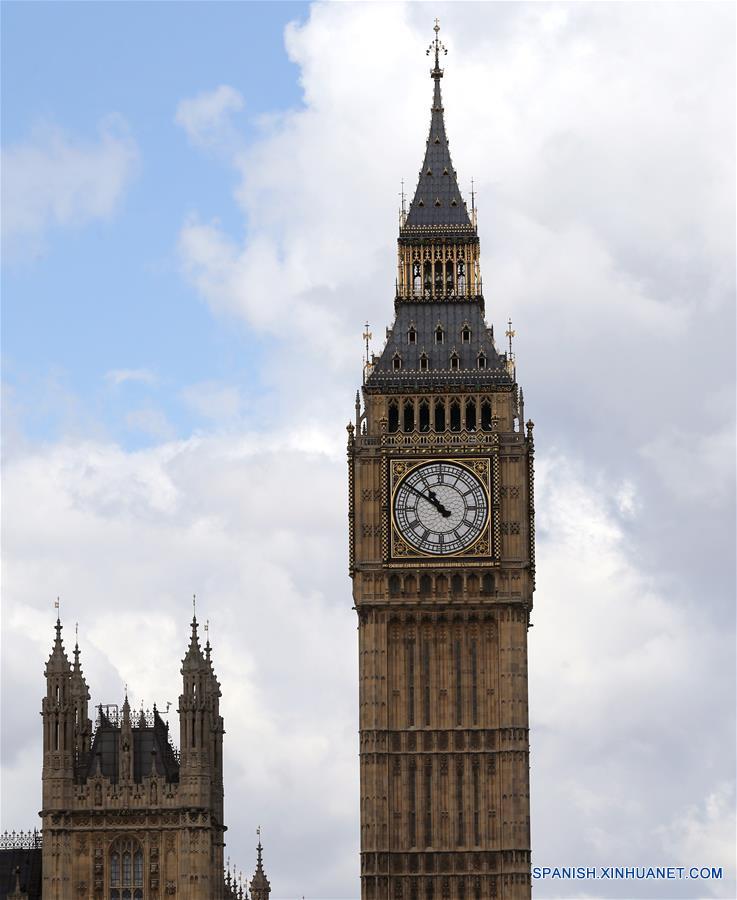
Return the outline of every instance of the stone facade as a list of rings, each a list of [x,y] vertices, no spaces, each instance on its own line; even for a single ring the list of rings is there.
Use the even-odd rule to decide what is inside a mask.
[[[436,35],[433,103],[426,153],[412,206],[401,222],[395,318],[382,353],[368,357],[362,393],[356,397],[356,419],[348,427],[350,568],[359,629],[361,900],[523,900],[531,895],[530,856],[527,636],[534,586],[533,424],[524,425],[523,395],[517,384],[509,328],[510,352],[499,353],[484,316],[475,215],[461,198],[447,143],[440,90],[439,43]]]
[[[47,690],[42,702],[43,736],[43,832],[42,871],[44,900],[159,900],[169,896],[185,900],[224,900],[226,894],[223,865],[224,836],[222,755],[223,721],[219,713],[220,686],[212,668],[209,640],[203,650],[199,642],[197,621],[193,618],[190,643],[182,664],[183,688],[179,699],[180,753],[169,742],[168,728],[155,708],[152,713],[133,713],[126,697],[121,709],[99,706],[94,729],[88,713],[89,692],[80,663],[79,647],[75,646],[73,664],[68,659],[61,638],[62,624],[57,620],[55,643],[45,671]]]

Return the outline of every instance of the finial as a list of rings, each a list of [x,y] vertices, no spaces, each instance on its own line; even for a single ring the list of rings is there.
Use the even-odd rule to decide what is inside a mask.
[[[60,598],[58,595],[54,603],[54,606],[57,611],[57,627],[58,625],[57,632],[59,631],[60,623]]]
[[[365,330],[363,334],[363,338],[365,341],[365,354],[364,377],[364,385],[369,364],[369,342],[372,338],[372,334],[369,329],[369,323],[370,322],[366,321],[365,326]]]
[[[447,49],[439,39],[439,19],[435,17],[435,23],[433,29],[435,32],[435,38],[429,46],[426,52],[427,56],[434,50],[435,65],[433,70],[431,70],[431,77],[438,79],[443,76],[443,71],[439,65],[439,60],[440,52],[447,56]]]
[[[196,594],[193,593],[192,599],[193,611],[193,622],[196,622]]]
[[[509,347],[509,354],[510,360],[512,357],[512,340],[516,333],[512,328],[512,322],[511,317],[508,320],[508,330],[504,333],[508,337]]]

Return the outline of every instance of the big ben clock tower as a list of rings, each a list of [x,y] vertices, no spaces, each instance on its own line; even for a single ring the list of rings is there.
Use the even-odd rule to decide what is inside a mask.
[[[400,223],[395,318],[382,353],[367,362],[362,402],[357,396],[355,425],[349,425],[350,567],[359,626],[361,871],[361,900],[522,900],[530,897],[529,749],[527,667],[527,633],[534,589],[533,422],[526,425],[511,350],[500,354],[485,320],[475,210],[469,212],[460,192],[447,141],[441,95],[440,44],[436,20],[430,130],[415,195]]]

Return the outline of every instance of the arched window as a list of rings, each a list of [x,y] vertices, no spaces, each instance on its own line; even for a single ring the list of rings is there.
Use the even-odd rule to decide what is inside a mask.
[[[481,408],[481,428],[485,431],[491,431],[492,427],[492,409],[491,402],[487,399],[482,401]]]
[[[461,427],[461,410],[460,403],[457,399],[451,400],[450,409],[450,431],[460,431]]]
[[[451,593],[455,596],[461,594],[463,587],[463,580],[461,574],[454,574],[451,578]]]
[[[402,360],[399,354],[395,353],[392,360],[393,368],[396,371],[400,370],[402,366]]]
[[[424,598],[429,596],[431,592],[432,588],[432,581],[431,577],[427,574],[422,574],[420,577],[419,588],[420,596]]]
[[[465,286],[466,282],[465,271],[465,262],[459,259],[457,266],[457,277],[458,293],[461,295],[465,294]]]
[[[469,431],[475,431],[477,418],[476,413],[476,402],[474,398],[469,398],[466,402],[465,418],[466,420],[466,429]]]
[[[420,371],[427,371],[429,363],[428,362],[428,358],[426,354],[422,353],[420,357]]]
[[[463,343],[470,343],[471,339],[471,331],[469,326],[464,325],[461,332],[461,338]]]
[[[445,403],[441,398],[435,401],[435,432],[444,432],[446,428]]]
[[[399,408],[396,399],[389,402],[388,413],[388,431],[391,433],[395,433],[399,428]]]
[[[109,857],[109,900],[144,900],[144,862],[142,846],[135,839],[120,838],[112,845]]]
[[[445,271],[446,293],[450,296],[452,296],[454,292],[453,287],[453,264],[451,260],[447,260],[445,264]]]
[[[490,595],[494,593],[494,578],[493,574],[489,573],[484,573],[482,577],[482,588],[481,592],[485,595]]]
[[[442,326],[438,325],[435,331],[435,342],[438,344],[442,344],[444,341],[444,332]]]
[[[487,359],[485,355],[482,351],[477,358],[477,364],[479,369],[486,369]]]
[[[455,351],[451,354],[450,361],[450,368],[453,370],[458,370],[460,367],[460,361],[458,356]]]
[[[390,597],[395,597],[399,596],[400,592],[400,577],[394,573],[389,576],[389,591]]]
[[[424,264],[423,283],[425,294],[429,296],[432,286],[432,266],[430,261],[426,260]]]
[[[421,281],[421,264],[417,261],[413,263],[413,291],[416,296],[420,296],[422,288]]]
[[[430,410],[428,401],[424,399],[420,401],[419,410],[419,430],[422,432],[428,432],[430,429]]]
[[[417,334],[416,330],[414,326],[410,326],[407,333],[408,343],[411,344],[416,344],[416,338]]]
[[[414,401],[407,399],[404,404],[403,415],[403,428],[404,432],[410,432],[414,430]]]

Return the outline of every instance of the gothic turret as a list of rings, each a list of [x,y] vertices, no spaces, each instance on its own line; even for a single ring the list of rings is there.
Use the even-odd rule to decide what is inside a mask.
[[[78,760],[89,751],[92,730],[92,726],[88,711],[88,702],[90,698],[89,690],[80,663],[80,651],[78,642],[75,638],[75,647],[73,652],[74,660],[72,667],[70,683],[70,694],[73,710],[73,739],[75,751],[75,760]]]
[[[250,884],[250,894],[251,900],[269,900],[270,892],[270,883],[264,872],[262,857],[262,846],[260,838],[260,828],[259,830],[259,841],[257,847],[257,865],[256,870]]]
[[[74,767],[74,716],[71,692],[72,670],[61,636],[63,626],[57,616],[54,645],[45,669],[46,685],[46,695],[42,701],[43,735],[43,809],[62,808],[68,803],[73,783]]]
[[[193,808],[209,809],[213,831],[213,856],[217,871],[222,871],[224,846],[222,744],[224,731],[223,720],[219,713],[220,685],[213,671],[209,638],[206,643],[204,653],[200,645],[197,618],[193,615],[189,645],[182,663],[183,689],[179,699],[180,733],[180,782],[183,794]]]

